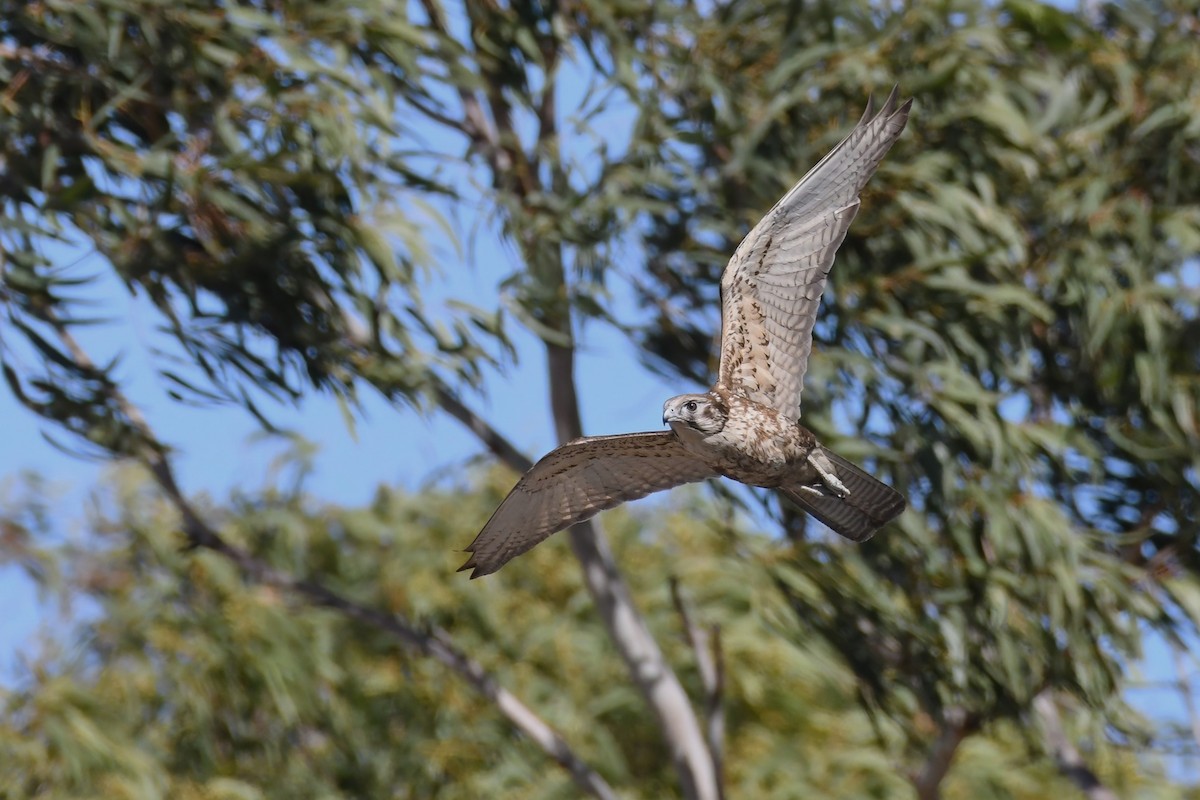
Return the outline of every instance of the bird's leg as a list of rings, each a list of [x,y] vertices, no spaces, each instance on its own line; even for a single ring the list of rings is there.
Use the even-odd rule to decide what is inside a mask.
[[[809,463],[817,472],[823,483],[840,498],[848,497],[850,492],[838,478],[835,473],[833,465],[819,448],[814,448],[808,456]]]

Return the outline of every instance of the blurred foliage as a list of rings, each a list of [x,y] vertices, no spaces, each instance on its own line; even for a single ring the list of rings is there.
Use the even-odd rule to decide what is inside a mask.
[[[41,547],[39,557],[63,577],[51,590],[75,603],[90,619],[78,640],[27,664],[18,687],[0,695],[0,796],[36,798],[95,796],[122,798],[512,797],[557,798],[578,796],[564,772],[547,768],[543,753],[517,737],[492,705],[426,658],[412,657],[383,635],[239,578],[226,560],[212,553],[181,553],[177,519],[137,470],[125,470],[97,494],[84,535]],[[442,628],[555,725],[626,797],[672,797],[674,778],[653,718],[625,679],[623,664],[592,617],[589,599],[577,570],[561,569],[561,552],[541,547],[484,582],[447,581],[462,529],[504,495],[509,477],[493,473],[474,486],[406,494],[381,489],[368,508],[324,507],[298,493],[269,489],[206,508],[226,536],[279,567],[320,578],[356,600]],[[692,692],[700,693],[698,676],[663,575],[676,575],[696,621],[721,627],[727,682],[727,761],[730,797],[908,797],[911,790],[895,769],[894,730],[881,743],[855,699],[853,677],[820,641],[802,637],[797,644],[775,635],[768,620],[786,615],[786,600],[745,556],[745,548],[771,550],[768,538],[720,523],[720,509],[691,490],[668,507],[643,505],[611,514],[608,529],[650,623]],[[1000,724],[964,750],[947,797],[1039,798],[1068,788],[1046,759],[1032,757],[1015,730]],[[1104,776],[1125,796],[1186,797],[1131,752],[1097,742]],[[16,532],[40,518],[46,490],[33,486],[7,497],[4,524]]]
[[[714,363],[719,272],[744,231],[852,125],[867,87],[899,85],[916,99],[909,128],[869,186],[826,293],[805,394],[805,419],[835,450],[865,461],[913,498],[896,530],[856,549],[805,532],[803,519],[782,510],[795,551],[772,568],[806,628],[821,633],[853,668],[866,702],[905,726],[922,749],[947,725],[1023,717],[1036,693],[1053,686],[1083,698],[1120,729],[1132,730],[1118,699],[1124,665],[1137,656],[1142,622],[1170,636],[1195,631],[1200,573],[1200,355],[1200,21],[1193,3],[1103,3],[1076,14],[1032,2],[812,5],[743,0],[683,14],[677,30],[659,40],[661,70],[649,83],[640,124],[679,146],[663,151],[671,178],[657,193],[668,209],[646,228],[651,267],[641,279],[643,302],[657,317],[639,338],[657,369],[705,383]]]
[[[829,444],[904,490],[913,504],[893,530],[858,549],[833,544],[788,509],[776,509],[785,545],[719,526],[709,505],[678,523],[688,548],[641,545],[622,514],[609,514],[639,597],[678,664],[687,662],[664,593],[672,555],[706,616],[726,626],[731,665],[730,773],[732,794],[793,796],[798,785],[838,796],[888,796],[952,726],[970,734],[944,792],[1014,797],[1050,780],[1028,764],[1030,700],[1044,689],[1074,697],[1101,774],[1121,793],[1135,791],[1132,763],[1105,744],[1106,732],[1142,746],[1145,732],[1122,704],[1123,675],[1147,627],[1174,638],[1200,620],[1197,502],[1200,493],[1200,21],[1191,3],[1138,1],[1065,10],[1031,0],[805,4],[767,0],[591,2],[203,2],[0,0],[0,366],[13,393],[32,410],[115,456],[149,445],[119,398],[118,364],[81,361],[69,334],[106,313],[88,306],[94,277],[61,262],[82,247],[155,309],[165,335],[156,363],[178,400],[240,403],[259,415],[257,395],[297,400],[314,387],[352,403],[361,384],[415,403],[431,385],[474,386],[510,353],[506,314],[568,356],[582,317],[607,320],[627,331],[654,368],[707,385],[712,371],[719,269],[750,224],[853,125],[868,92],[897,84],[917,101],[908,130],[869,186],[826,295],[807,383],[805,419]],[[491,796],[569,795],[571,786],[453,679],[331,616],[245,585],[211,554],[179,555],[144,490],[129,490],[80,552],[39,553],[39,520],[5,523],[1,553],[47,579],[66,570],[69,590],[95,592],[102,609],[83,653],[50,659],[10,701],[9,737],[32,788],[52,779],[79,793],[103,775],[111,792],[246,796],[266,792]],[[649,797],[672,791],[660,742],[557,552],[536,552],[482,584],[447,581],[453,552],[499,498],[499,477],[486,493],[428,494],[424,505],[386,495],[372,511],[307,510],[298,498],[244,498],[222,513],[241,539],[289,570],[329,580],[358,599],[440,622],[581,748],[606,776]],[[431,312],[421,300],[435,253],[455,237],[449,220],[499,228],[519,259],[488,258],[494,305]],[[635,285],[643,308],[622,308],[609,292],[618,277]]]

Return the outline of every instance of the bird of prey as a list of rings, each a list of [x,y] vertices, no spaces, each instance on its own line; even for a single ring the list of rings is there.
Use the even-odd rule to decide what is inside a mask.
[[[863,542],[906,508],[902,495],[820,444],[812,432],[799,424],[801,397],[819,302],[836,253],[860,205],[859,194],[905,126],[912,100],[899,104],[895,88],[877,115],[870,101],[858,125],[772,208],[738,246],[721,277],[722,335],[717,382],[707,393],[675,396],[664,403],[663,420],[669,431],[578,438],[548,453],[523,476],[469,546],[470,557],[460,570],[473,569],[472,579],[491,573],[553,534],[619,504],[683,484],[724,476],[749,485],[775,489],[840,535]]]

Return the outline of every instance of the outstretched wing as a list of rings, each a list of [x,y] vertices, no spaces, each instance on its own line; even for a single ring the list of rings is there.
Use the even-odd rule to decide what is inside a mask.
[[[721,282],[723,308],[721,353],[718,384],[733,392],[740,392],[792,419],[799,419],[801,394],[812,342],[812,332],[827,274],[859,206],[859,193],[905,127],[912,101],[898,105],[895,88],[878,114],[873,117],[871,101],[856,128],[809,172],[774,207],[743,240],[724,271]]]
[[[716,476],[715,472],[686,450],[671,431],[579,438],[548,453],[523,476],[467,549],[472,554],[459,571],[473,569],[472,579],[495,572],[512,558],[525,552],[554,533],[589,518],[603,510],[666,489]]]

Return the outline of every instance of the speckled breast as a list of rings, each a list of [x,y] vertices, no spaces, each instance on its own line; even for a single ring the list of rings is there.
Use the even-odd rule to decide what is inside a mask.
[[[706,438],[705,443],[710,446],[713,459],[710,464],[725,476],[744,483],[770,488],[777,487],[786,477],[789,482],[804,478],[806,469],[816,474],[806,460],[816,444],[815,436],[807,429],[770,408],[736,395],[729,400],[729,417],[721,433]]]

